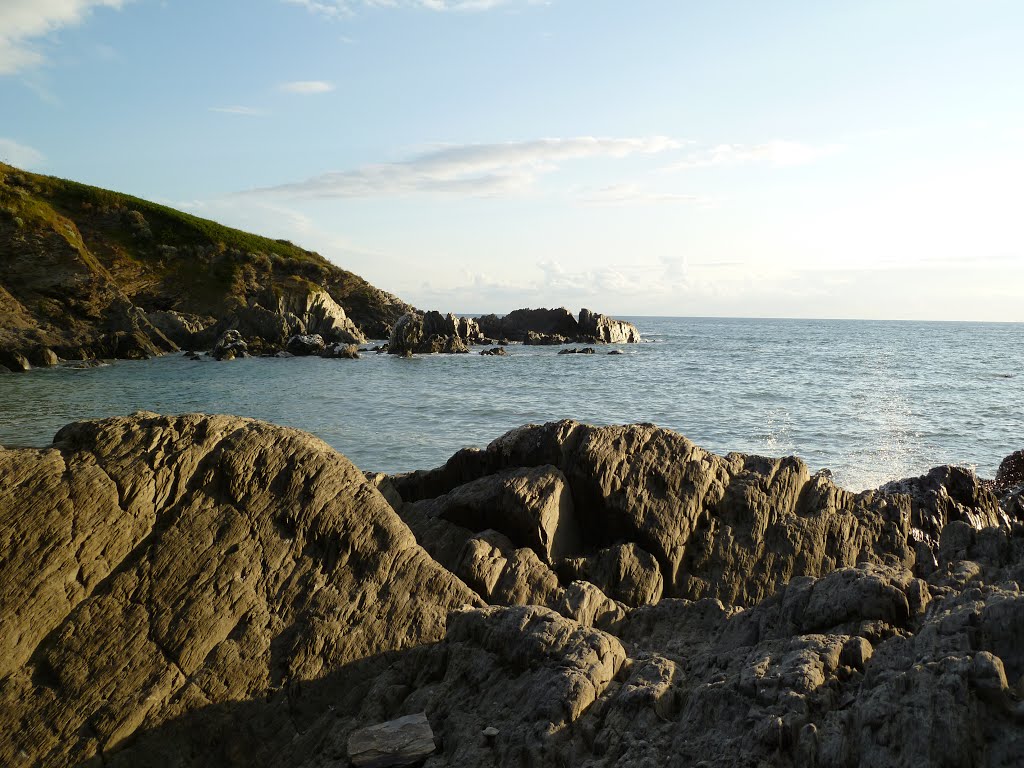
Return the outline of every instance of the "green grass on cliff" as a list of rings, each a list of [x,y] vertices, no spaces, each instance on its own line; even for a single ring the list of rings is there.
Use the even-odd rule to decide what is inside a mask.
[[[232,301],[244,300],[255,292],[286,290],[296,277],[325,287],[359,324],[395,320],[404,303],[370,285],[362,278],[288,241],[245,232],[154,202],[70,180],[34,174],[0,163],[0,215],[16,225],[14,231],[24,233],[52,232],[69,241],[92,270],[108,275],[128,294],[147,308],[171,308],[214,314]]]
[[[143,215],[163,242],[172,245],[197,245],[215,244],[250,252],[272,253],[285,258],[316,263],[327,263],[325,259],[313,252],[307,251],[285,240],[277,240],[239,230],[163,205],[129,195],[60,178],[28,173],[0,162],[0,184],[4,178],[17,177],[16,185],[29,191],[33,197],[47,200],[55,207],[73,215],[87,207],[136,210]],[[0,204],[5,201],[0,195]]]

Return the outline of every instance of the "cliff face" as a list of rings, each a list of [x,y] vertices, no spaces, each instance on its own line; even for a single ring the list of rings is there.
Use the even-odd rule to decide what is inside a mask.
[[[742,766],[998,766],[1015,764],[1024,748],[1024,595],[1024,533],[1019,518],[1022,487],[1011,470],[994,486],[951,467],[865,494],[848,494],[794,460],[707,453],[679,435],[647,425],[598,428],[566,421],[515,430],[481,451],[462,451],[441,469],[394,478],[364,475],[319,440],[293,430],[229,416],[135,416],[66,426],[46,450],[0,450],[0,763],[5,765],[238,766],[399,765],[411,753],[427,765]]]
[[[236,327],[247,337],[271,333],[321,333],[329,341],[354,341],[388,336],[393,322],[412,307],[320,257],[290,243],[252,235],[140,199],[63,180],[32,174],[0,164],[0,365],[15,369],[52,362],[54,353],[62,358],[137,357],[183,346],[211,346],[221,332]],[[260,336],[265,342],[278,343],[282,339]]]

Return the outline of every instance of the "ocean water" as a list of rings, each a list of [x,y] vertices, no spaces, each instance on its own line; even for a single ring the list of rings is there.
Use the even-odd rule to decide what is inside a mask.
[[[0,377],[0,445],[45,446],[60,427],[74,420],[127,414],[133,411],[235,413],[309,430],[345,454],[362,469],[393,472],[438,466],[462,446],[482,446],[517,425],[569,418],[600,424],[650,422],[675,430],[714,452],[742,451],[771,455],[798,454],[814,469],[831,468],[838,483],[856,491],[947,463],[971,466],[982,476],[992,477],[1002,457],[1024,446],[1024,324],[1001,324],[636,317],[632,319],[649,343],[619,346],[624,355],[608,355],[609,345],[594,355],[558,355],[558,347],[510,346],[508,358],[465,355],[400,358],[370,353],[355,361],[306,358],[192,362],[177,354],[142,362],[122,361],[94,369],[53,368]]]

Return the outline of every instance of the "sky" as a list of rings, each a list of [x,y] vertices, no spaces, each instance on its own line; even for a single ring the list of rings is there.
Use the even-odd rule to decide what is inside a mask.
[[[130,193],[260,234],[291,239],[426,310],[499,313],[525,306],[585,307],[616,315],[787,317],[1024,321],[1024,4],[1016,0],[630,0],[0,0],[0,159],[24,168]]]

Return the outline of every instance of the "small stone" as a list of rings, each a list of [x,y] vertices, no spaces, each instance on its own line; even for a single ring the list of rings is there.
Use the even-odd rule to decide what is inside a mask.
[[[492,726],[487,726],[489,727],[484,728],[482,732],[483,736],[488,739],[493,739],[500,733],[499,729]]]

